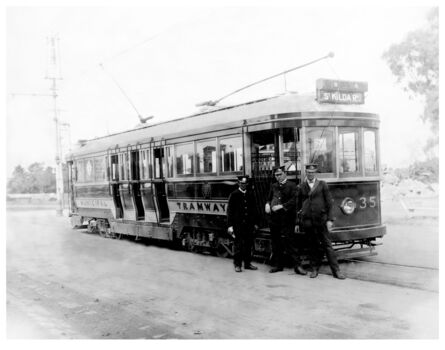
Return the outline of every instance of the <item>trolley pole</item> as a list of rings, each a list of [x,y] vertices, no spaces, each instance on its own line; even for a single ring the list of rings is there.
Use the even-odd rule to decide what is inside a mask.
[[[53,98],[53,106],[56,140],[56,154],[55,158],[56,164],[56,185],[57,205],[56,214],[62,217],[63,213],[64,202],[63,193],[64,193],[63,186],[62,150],[61,137],[61,127],[58,114],[57,101],[58,94],[57,93],[57,80],[61,79],[59,72],[59,64],[57,59],[58,53],[58,36],[53,36],[48,39],[49,51],[49,69],[46,78],[51,81],[50,91]]]

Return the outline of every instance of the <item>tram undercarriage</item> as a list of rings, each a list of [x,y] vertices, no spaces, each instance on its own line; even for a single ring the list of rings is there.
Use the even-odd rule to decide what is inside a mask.
[[[187,226],[183,226],[179,229],[176,225],[176,229],[171,232],[169,227],[157,227],[144,223],[109,221],[107,219],[95,218],[88,218],[77,216],[72,216],[72,227],[77,229],[86,228],[89,233],[97,234],[104,238],[119,239],[125,236],[129,237],[133,237],[137,240],[143,238],[172,242],[177,248],[196,253],[207,254],[225,258],[229,258],[233,257],[234,244],[232,237],[222,230],[217,230],[210,228]],[[368,238],[356,239],[345,241],[334,241],[333,246],[339,260],[344,260],[354,258],[377,255],[375,246],[381,245],[374,237]],[[258,231],[254,240],[253,251],[253,257],[257,260],[265,262],[269,262],[272,256],[272,246],[269,232],[266,228]],[[308,253],[305,241],[304,233],[297,233],[291,239],[303,261],[308,261]],[[180,231],[179,235],[176,231]]]

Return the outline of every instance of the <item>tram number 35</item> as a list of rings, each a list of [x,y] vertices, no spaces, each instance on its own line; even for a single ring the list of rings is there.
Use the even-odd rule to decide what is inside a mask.
[[[370,196],[369,198],[365,197],[360,197],[359,200],[359,207],[360,209],[364,209],[367,207],[373,208],[376,207],[376,196]]]

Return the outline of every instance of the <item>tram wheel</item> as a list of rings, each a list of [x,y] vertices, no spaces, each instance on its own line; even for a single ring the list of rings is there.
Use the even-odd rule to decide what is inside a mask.
[[[98,226],[93,225],[89,222],[87,226],[87,232],[91,234],[97,233],[99,231],[97,227]]]
[[[191,240],[191,234],[188,232],[183,232],[183,237],[184,237],[181,242],[182,244],[182,249],[186,250],[184,251],[194,252],[194,246]]]
[[[106,238],[107,237],[107,233],[105,229],[100,228],[98,231],[99,236]]]
[[[108,236],[107,230],[107,226],[108,226],[106,221],[104,220],[98,220],[97,224],[97,228],[98,234],[102,237],[107,238]]]

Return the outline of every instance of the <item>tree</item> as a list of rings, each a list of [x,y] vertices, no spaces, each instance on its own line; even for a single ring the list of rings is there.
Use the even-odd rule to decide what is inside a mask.
[[[51,167],[47,166],[43,173],[42,184],[43,192],[46,193],[52,193],[56,192],[56,186],[55,169]]]
[[[30,180],[30,190],[29,188],[30,193],[43,193],[43,182],[45,181],[45,177],[43,163],[40,163],[36,162],[31,164],[28,168],[28,170],[30,174],[31,179]]]
[[[422,162],[418,161],[413,164],[409,166],[409,177],[427,183],[437,183],[439,180],[439,163],[437,158],[433,158]]]
[[[425,27],[408,33],[404,40],[400,43],[391,45],[389,49],[385,51],[382,57],[388,64],[392,72],[396,77],[398,82],[410,96],[410,98],[419,98],[423,99],[424,105],[423,115],[421,117],[423,121],[429,123],[433,132],[433,138],[428,141],[424,151],[429,151],[438,145],[439,139],[439,49],[438,41],[439,29],[438,8],[434,7],[428,14]]]
[[[30,165],[26,171],[22,166],[18,165],[14,170],[11,178],[8,182],[7,187],[8,193],[51,193],[56,191],[56,182],[54,170],[52,167],[45,167],[43,163],[37,163],[37,162]]]
[[[20,165],[19,165],[15,167],[15,168],[12,175],[12,178],[8,181],[7,188],[8,193],[26,193],[28,189],[27,190],[28,177],[26,173],[24,168]]]

